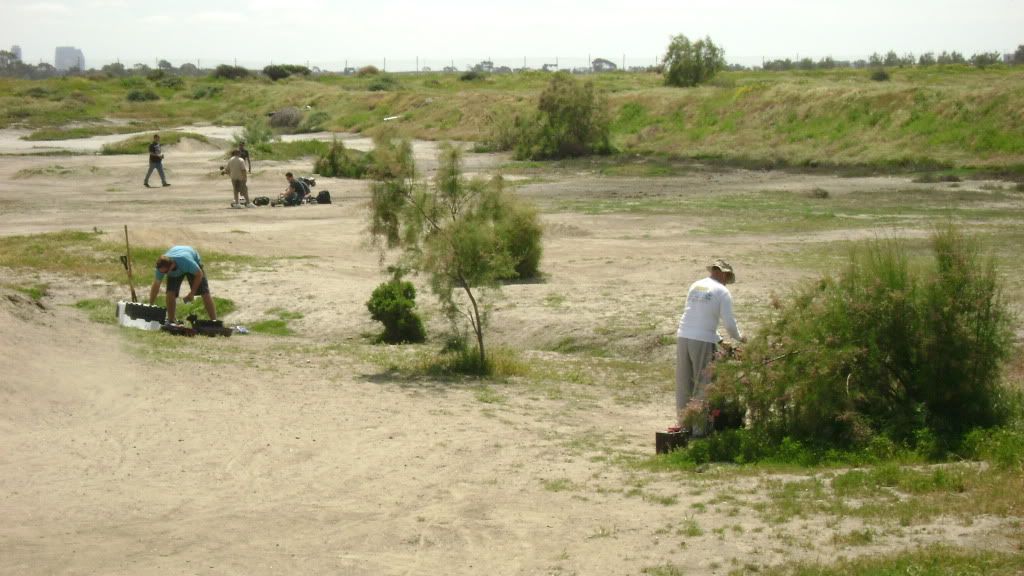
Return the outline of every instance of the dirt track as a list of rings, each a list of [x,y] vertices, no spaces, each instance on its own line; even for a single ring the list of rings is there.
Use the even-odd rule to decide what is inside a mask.
[[[294,337],[238,336],[228,339],[168,340],[166,356],[148,354],[134,332],[90,321],[69,305],[82,298],[125,298],[126,288],[105,283],[0,270],[5,285],[49,283],[44,310],[0,286],[0,574],[635,574],[647,567],[675,564],[690,573],[721,574],[745,565],[874,553],[933,540],[1000,548],[1006,531],[1002,520],[981,518],[969,527],[940,520],[852,551],[836,547],[834,533],[860,526],[855,520],[829,526],[819,517],[769,526],[747,507],[735,515],[723,504],[698,513],[693,506],[726,494],[758,499],[759,478],[713,472],[703,475],[648,475],[614,463],[615,457],[652,453],[654,431],[671,421],[671,383],[634,383],[640,393],[592,386],[570,377],[556,390],[519,384],[409,382],[368,360],[365,334],[376,332],[363,303],[382,278],[376,252],[365,245],[366,183],[321,178],[318,188],[331,190],[333,205],[229,210],[230,184],[215,173],[222,158],[217,148],[190,142],[166,151],[171,188],[143,189],[144,157],[0,157],[0,235],[30,234],[67,229],[103,230],[114,240],[126,223],[136,245],[192,244],[203,250],[282,258],[269,270],[212,283],[212,291],[239,305],[228,324],[251,324],[275,307],[303,313]],[[763,309],[771,291],[791,285],[802,273],[760,257],[772,239],[692,235],[697,219],[647,215],[547,213],[543,283],[510,285],[493,313],[492,342],[524,348],[528,358],[558,357],[551,349],[566,337],[588,343],[602,338],[649,351],[649,361],[670,366],[672,350],[650,336],[673,332],[684,288],[715,255],[732,257],[741,279],[734,292],[741,323],[746,310]],[[526,186],[521,193],[537,198],[600,193],[601,186],[628,190],[751,187],[816,187],[822,177],[732,174],[649,180],[578,178]],[[284,171],[307,172],[309,163],[258,163],[251,194],[273,196],[284,188]],[[779,247],[859,233],[831,233],[779,240]],[[470,169],[483,171],[503,158],[470,154]],[[423,288],[420,299],[436,331],[444,326]],[[678,529],[686,518],[696,518],[704,534],[684,537]],[[418,143],[417,156],[428,159],[436,147]],[[57,164],[70,170],[64,174],[39,173]],[[855,181],[830,181],[832,191]],[[874,186],[905,185],[878,178]]]

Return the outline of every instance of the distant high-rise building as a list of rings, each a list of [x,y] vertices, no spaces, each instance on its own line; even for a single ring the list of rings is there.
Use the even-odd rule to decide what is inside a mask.
[[[73,68],[80,70],[85,70],[85,62],[83,53],[80,49],[73,47],[57,47],[55,51],[55,68],[59,71],[67,71]]]
[[[18,45],[13,45],[11,48],[11,52],[12,52],[16,60],[21,61],[22,59],[22,51],[20,46]]]

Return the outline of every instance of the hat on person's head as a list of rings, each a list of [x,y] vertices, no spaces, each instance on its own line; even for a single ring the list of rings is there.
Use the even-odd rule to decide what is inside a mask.
[[[726,276],[726,284],[735,283],[735,274],[731,265],[727,263],[724,259],[716,259],[712,264],[707,267],[708,271],[710,271],[715,268],[721,270]]]

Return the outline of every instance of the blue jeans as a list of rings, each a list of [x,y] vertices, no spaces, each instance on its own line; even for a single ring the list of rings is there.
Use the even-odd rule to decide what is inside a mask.
[[[164,171],[162,166],[162,162],[150,162],[148,170],[144,181],[147,185],[151,174],[155,170],[157,171],[160,177],[163,184],[166,184],[167,182]]]

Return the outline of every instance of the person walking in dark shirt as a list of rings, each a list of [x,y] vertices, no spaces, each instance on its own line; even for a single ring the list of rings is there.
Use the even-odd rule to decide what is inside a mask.
[[[144,180],[144,186],[150,187],[149,179],[154,169],[158,172],[163,186],[170,186],[166,178],[162,164],[163,157],[164,157],[160,144],[160,138],[158,134],[154,134],[153,139],[149,146],[149,167]]]

